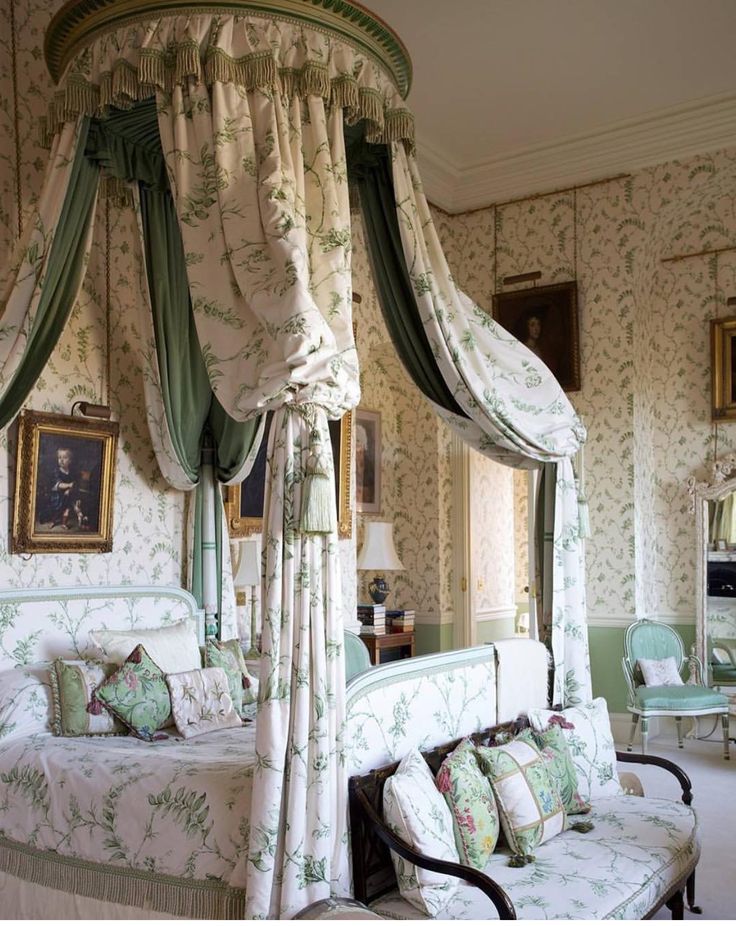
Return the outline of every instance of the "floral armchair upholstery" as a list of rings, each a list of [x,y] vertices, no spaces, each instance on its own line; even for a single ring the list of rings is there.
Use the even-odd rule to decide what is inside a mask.
[[[682,718],[720,715],[722,725],[724,758],[729,759],[729,703],[726,695],[702,685],[703,669],[699,659],[693,655],[687,657],[679,634],[671,626],[658,621],[643,619],[630,624],[626,631],[622,664],[628,688],[627,708],[632,716],[631,732],[627,749],[631,752],[638,722],[641,718],[642,753],[646,754],[650,717],[670,716],[675,718],[679,747],[683,749]],[[669,656],[674,659],[680,679],[678,684],[645,685],[639,660],[666,660]],[[682,680],[686,663],[690,667],[687,685]]]

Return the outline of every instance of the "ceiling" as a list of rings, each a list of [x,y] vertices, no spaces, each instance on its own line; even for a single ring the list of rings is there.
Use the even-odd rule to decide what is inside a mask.
[[[409,50],[415,71],[408,102],[416,116],[420,162],[429,199],[449,211],[462,211],[506,199],[586,181],[736,143],[736,0],[430,0],[361,0],[398,32]]]

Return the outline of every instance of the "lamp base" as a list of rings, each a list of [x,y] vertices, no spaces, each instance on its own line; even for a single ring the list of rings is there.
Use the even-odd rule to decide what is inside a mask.
[[[376,576],[369,582],[368,589],[369,593],[374,603],[379,605],[384,603],[390,592],[390,588],[386,580],[383,576]]]

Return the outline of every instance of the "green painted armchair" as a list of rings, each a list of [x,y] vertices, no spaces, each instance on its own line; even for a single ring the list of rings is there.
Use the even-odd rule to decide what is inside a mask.
[[[679,747],[683,749],[682,718],[720,715],[723,735],[724,758],[729,760],[729,699],[719,692],[702,685],[703,673],[701,661],[695,656],[686,657],[682,641],[678,633],[669,625],[653,620],[643,619],[633,623],[627,628],[624,645],[623,669],[628,688],[628,709],[632,716],[632,723],[628,751],[632,750],[637,724],[641,718],[642,753],[646,753],[650,717],[670,716],[675,718]],[[639,659],[662,660],[673,656],[681,678],[686,664],[690,664],[688,684],[646,686],[638,663]]]

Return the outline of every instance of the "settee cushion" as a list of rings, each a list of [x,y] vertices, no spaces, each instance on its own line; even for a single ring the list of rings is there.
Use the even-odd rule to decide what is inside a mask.
[[[681,803],[664,799],[622,795],[595,799],[590,817],[596,828],[585,834],[568,830],[536,849],[536,862],[521,868],[508,867],[508,852],[495,852],[484,871],[507,891],[515,907],[518,919],[640,919],[688,872],[699,857],[700,849],[695,812]],[[444,920],[497,918],[495,907],[479,889],[462,884],[437,916]],[[374,902],[370,908],[388,918],[419,919],[428,917],[406,902],[396,890]]]

